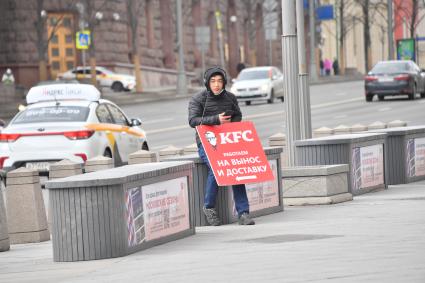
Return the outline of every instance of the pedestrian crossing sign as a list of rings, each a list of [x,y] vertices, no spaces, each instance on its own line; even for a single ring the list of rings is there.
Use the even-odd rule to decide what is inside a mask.
[[[88,49],[91,43],[90,36],[90,31],[88,30],[84,30],[76,33],[76,48],[79,49]]]

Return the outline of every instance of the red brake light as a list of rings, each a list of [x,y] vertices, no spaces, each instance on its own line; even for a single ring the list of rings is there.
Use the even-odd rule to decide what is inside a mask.
[[[5,134],[0,134],[0,142],[14,142],[19,138],[22,136],[19,134],[7,134],[3,133]]]
[[[378,77],[374,76],[365,76],[365,81],[370,82],[379,80],[378,79]]]
[[[94,133],[94,131],[90,130],[83,130],[81,131],[64,132],[63,134],[64,136],[71,140],[75,140],[86,139],[90,138]]]
[[[84,163],[85,161],[86,163],[87,157],[87,155],[83,153],[78,153],[74,154],[74,155],[82,158]]]
[[[394,80],[401,81],[406,81],[410,79],[410,76],[406,74],[401,74],[403,75],[399,75],[394,77]]]
[[[4,157],[0,157],[0,169],[3,169],[4,164],[5,160],[9,158],[10,157],[5,156]]]

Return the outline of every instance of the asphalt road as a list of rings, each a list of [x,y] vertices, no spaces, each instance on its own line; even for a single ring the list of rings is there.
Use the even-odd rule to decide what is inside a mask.
[[[312,115],[312,125],[314,129],[324,126],[332,128],[343,124],[349,126],[359,123],[366,125],[379,121],[386,123],[396,120],[406,121],[410,125],[425,125],[425,99],[418,98],[412,102],[404,96],[388,98],[384,101],[378,101],[376,97],[373,102],[366,102],[364,98],[363,81],[317,85],[312,86],[310,90]],[[154,102],[122,107],[129,116],[141,118],[145,129],[147,131],[150,148],[154,150],[158,150],[170,145],[183,147],[194,143],[194,130],[189,127],[187,121],[187,112],[188,98]],[[274,104],[259,102],[246,106],[241,102],[241,108],[245,120],[250,120],[254,122],[262,143],[266,146],[268,137],[279,132],[285,132],[285,104],[277,100]]]

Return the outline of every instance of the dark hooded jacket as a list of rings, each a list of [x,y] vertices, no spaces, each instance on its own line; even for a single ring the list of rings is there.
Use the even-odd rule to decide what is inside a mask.
[[[242,114],[235,95],[229,92],[224,89],[219,95],[214,95],[208,88],[194,95],[189,102],[188,111],[189,115],[188,116],[189,125],[194,128],[199,125],[220,125],[219,114],[232,109],[233,113],[231,119],[232,122],[238,122],[242,120]],[[198,146],[201,144],[198,136],[196,133],[196,142]],[[213,74],[212,74],[205,78],[208,83]]]

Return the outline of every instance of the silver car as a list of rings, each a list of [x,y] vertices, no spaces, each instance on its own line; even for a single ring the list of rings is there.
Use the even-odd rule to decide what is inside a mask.
[[[284,99],[284,95],[283,74],[276,67],[270,66],[266,66],[262,67],[255,67],[243,69],[235,81],[234,81],[230,91],[237,97],[238,101],[244,101],[246,105],[250,105],[252,101],[267,101],[267,103],[273,103],[276,98],[280,98],[283,103]]]

